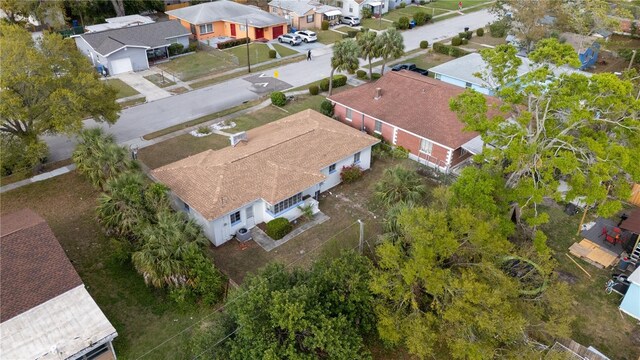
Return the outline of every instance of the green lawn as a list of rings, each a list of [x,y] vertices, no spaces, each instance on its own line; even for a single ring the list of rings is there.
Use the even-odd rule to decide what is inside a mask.
[[[214,73],[226,71],[237,67],[237,59],[229,53],[214,49],[209,50],[198,51],[194,54],[180,57],[165,63],[158,65],[159,68],[172,74],[184,81],[188,81]]]
[[[433,20],[431,21],[436,22],[448,19],[455,17],[460,16],[460,14],[456,12],[457,13],[453,13],[439,17],[433,19]]]
[[[119,103],[121,107],[121,108],[125,108],[141,104],[146,102],[146,97],[139,97],[141,98],[137,98]]]
[[[118,336],[114,342],[116,353],[120,359],[136,359],[165,339],[192,324],[203,316],[212,312],[212,308],[194,307],[187,306],[180,308],[163,291],[153,290],[145,285],[142,277],[128,264],[122,264],[115,261],[113,248],[95,219],[95,207],[98,194],[89,183],[74,171],[54,178],[32,184],[2,194],[1,213],[5,214],[21,208],[30,208],[45,218],[84,282],[88,291],[118,332]],[[147,359],[182,359],[184,342],[188,340],[189,332],[185,332],[147,356]]]
[[[251,43],[249,46],[249,56],[252,65],[264,62],[270,60],[269,55],[269,48],[266,44],[260,43]],[[243,45],[224,50],[228,54],[233,55],[236,59],[237,63],[240,67],[247,66],[247,49],[246,45]]]
[[[274,49],[276,50],[281,57],[284,57],[296,54],[299,54],[299,52],[288,47],[280,44],[273,44]]]
[[[398,21],[402,17],[406,17],[411,20],[416,12],[421,11],[428,14],[432,14],[432,10],[416,6],[408,6],[403,9],[399,8],[392,10],[386,14],[383,15],[383,19],[386,19],[392,21]]]
[[[377,30],[385,30],[390,27],[392,26],[392,22],[387,21],[378,19],[370,18],[368,19],[362,19],[361,22],[361,26],[367,28]]]
[[[439,9],[441,8],[430,7],[429,4],[425,4],[427,5],[419,5],[418,7],[422,9],[426,13],[431,15],[434,16],[446,13],[447,12],[449,12],[449,10]]]
[[[318,42],[325,44],[332,44],[342,39],[343,38],[342,34],[331,30],[320,30],[316,32],[317,34]]]
[[[458,10],[458,6],[459,0],[438,0],[426,4],[426,6],[443,9],[450,10]],[[463,11],[467,8],[471,6],[477,5],[490,2],[486,0],[462,0]]]
[[[447,55],[430,52],[426,54],[421,54],[403,61],[400,63],[414,63],[418,67],[424,69],[428,69],[454,59],[453,57]]]
[[[153,74],[151,75],[145,76],[144,78],[152,82],[153,83],[157,86],[162,88],[170,86],[175,84],[175,82],[169,80],[166,76],[164,77],[161,75],[157,74]]]
[[[360,30],[347,26],[341,26],[333,29],[339,31],[340,31],[346,34],[347,33],[350,31],[358,31]]]
[[[138,155],[140,160],[151,169],[154,169],[209,149],[217,150],[230,145],[229,139],[225,136],[213,134],[203,137],[195,137],[189,134],[184,134],[145,148],[140,149]]]
[[[139,92],[134,89],[121,80],[116,78],[109,78],[105,80],[107,84],[117,90],[117,97],[118,99],[127,97],[139,94]]]

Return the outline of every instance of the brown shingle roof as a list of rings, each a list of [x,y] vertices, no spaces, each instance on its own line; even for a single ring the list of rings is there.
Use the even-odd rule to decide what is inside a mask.
[[[451,148],[456,149],[479,134],[463,130],[464,124],[458,120],[457,116],[449,107],[449,100],[464,92],[465,89],[408,71],[402,71],[396,72],[390,71],[377,81],[354,88],[329,97],[333,101],[341,104],[433,141]],[[379,99],[375,100],[376,88],[382,88],[382,95]]]
[[[83,283],[70,262],[61,246],[44,219],[31,210],[25,209],[3,216],[0,220],[1,245],[0,250],[0,271],[2,275],[0,281],[0,321],[3,322],[74,288]]]
[[[170,187],[175,194],[205,217],[210,220],[237,209],[246,204],[261,198],[270,203],[275,204],[324,180],[325,176],[320,171],[324,168],[379,141],[374,138],[312,110],[305,110],[282,119],[248,131],[248,141],[216,151],[209,150],[153,170],[152,175],[159,181]]]

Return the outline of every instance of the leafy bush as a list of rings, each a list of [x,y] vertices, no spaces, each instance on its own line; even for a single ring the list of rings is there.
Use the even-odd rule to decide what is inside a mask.
[[[392,153],[392,157],[398,159],[404,159],[408,158],[409,152],[407,149],[401,146],[397,146],[393,148]]]
[[[420,42],[420,48],[423,49],[427,49],[429,46],[429,42],[425,40],[424,40]]]
[[[321,24],[321,29],[324,30],[328,30],[329,28],[329,23],[330,25],[329,21],[325,20],[323,20]]]
[[[426,0],[420,0],[419,3],[421,5],[425,5],[427,3]]]
[[[457,46],[461,45],[462,41],[463,40],[459,37],[454,37],[453,39],[452,37],[451,44],[453,46]]]
[[[466,39],[462,39],[461,41],[461,45],[467,45],[469,41],[469,40],[465,38]]]
[[[358,70],[356,73],[357,78],[360,79],[365,79],[367,76],[367,72],[363,70]]]
[[[392,24],[392,27],[396,29],[399,29],[399,25],[400,26],[398,22],[394,21]]]
[[[435,42],[432,47],[435,52],[444,53],[443,47],[447,46],[440,42]]]
[[[409,29],[410,25],[410,21],[408,17],[404,17],[403,15],[398,21],[398,29],[403,30]]]
[[[310,95],[318,95],[320,90],[318,86],[316,85],[313,85],[309,86],[309,91]]]
[[[478,37],[480,37],[484,36],[484,29],[482,28],[480,28],[476,30],[476,33]]]
[[[329,117],[333,117],[334,113],[334,105],[331,101],[324,99],[326,100],[323,100],[320,106],[320,112],[324,115]]]
[[[633,50],[631,49],[620,49],[618,52],[619,56],[626,60],[627,62],[631,61],[631,59],[633,55]],[[639,53],[635,55],[634,63],[640,64],[640,53]]]
[[[178,43],[173,43],[175,44],[171,44],[168,49],[169,51],[169,55],[172,56],[180,54],[183,52],[184,47],[183,45]]]
[[[5,133],[0,135],[0,170],[1,176],[8,176],[14,174],[26,174],[39,167],[41,163],[44,163],[48,154],[48,150],[46,144],[41,140],[29,143],[24,141],[17,137]]]
[[[233,39],[217,43],[218,50],[219,49],[225,49],[245,44],[251,40],[248,38],[239,38],[237,39]]]
[[[204,125],[197,128],[197,133],[201,134],[206,135],[211,133],[211,129],[207,126]]]
[[[416,24],[416,26],[421,26],[425,24],[427,20],[427,14],[423,11],[417,11],[413,16],[413,18]]]
[[[466,32],[460,32],[458,35],[458,36],[461,40],[466,38]]]
[[[329,79],[327,78],[325,78],[320,81],[319,86],[322,91],[328,91],[329,85]],[[334,85],[335,87],[335,82]]]
[[[406,3],[402,2],[399,6],[400,9],[404,9],[406,7]]]
[[[507,22],[505,21],[497,21],[489,25],[490,33],[492,37],[505,37],[507,33],[509,27]]]
[[[356,181],[362,177],[363,173],[363,169],[359,166],[356,164],[355,164],[348,166],[344,166],[342,167],[340,175],[342,182],[347,183],[352,183]]]
[[[448,51],[446,54],[450,56],[458,58],[459,57],[470,54],[466,51],[462,49],[455,47],[447,47]]]
[[[382,75],[379,73],[372,73],[372,78],[370,79],[374,80],[378,80]]]
[[[266,232],[268,236],[275,240],[278,240],[282,238],[286,235],[292,230],[292,226],[288,219],[281,217],[273,219],[266,224]]]
[[[281,107],[285,105],[286,105],[286,98],[285,94],[279,91],[278,91],[271,93],[271,101],[273,105]]]
[[[333,88],[341,87],[342,86],[346,85],[347,81],[347,76],[345,75],[334,75],[333,78]],[[321,80],[320,85],[320,89],[323,91],[328,91],[329,87],[329,80],[330,79],[326,78]]]
[[[372,17],[372,13],[371,9],[367,7],[363,7],[361,14],[363,19],[368,19]]]
[[[186,52],[195,52],[197,50],[198,46],[198,42],[190,42],[189,46],[188,47],[185,51]]]
[[[473,31],[470,30],[465,33],[465,38],[470,41],[473,36]]]
[[[365,33],[369,31],[370,29],[366,27],[361,27],[361,30],[359,30],[363,33]]]
[[[358,30],[348,30],[347,33],[348,37],[351,38],[355,38],[356,36],[360,31]]]
[[[273,59],[277,58],[277,54],[276,50],[270,49],[269,52],[269,58]]]

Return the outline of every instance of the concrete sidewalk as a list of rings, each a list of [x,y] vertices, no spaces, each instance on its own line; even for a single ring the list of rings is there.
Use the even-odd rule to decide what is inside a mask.
[[[121,80],[133,88],[141,94],[145,96],[148,102],[157,100],[172,96],[172,94],[165,90],[157,86],[148,80],[144,78],[142,73],[136,73],[130,72],[116,75],[112,78],[117,78]]]

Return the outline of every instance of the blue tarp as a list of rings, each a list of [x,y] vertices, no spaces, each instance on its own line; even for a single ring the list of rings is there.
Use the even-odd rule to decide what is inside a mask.
[[[631,283],[629,288],[619,308],[624,312],[637,319],[640,320],[640,285],[635,283]]]

